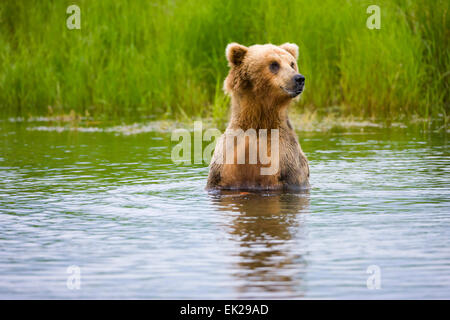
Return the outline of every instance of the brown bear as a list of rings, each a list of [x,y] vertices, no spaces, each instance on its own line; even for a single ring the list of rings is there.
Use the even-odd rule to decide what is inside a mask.
[[[231,118],[225,133],[218,139],[210,165],[207,189],[269,190],[280,189],[309,189],[309,167],[307,159],[302,151],[295,132],[288,118],[288,107],[292,101],[300,95],[304,88],[305,77],[299,73],[297,64],[298,48],[296,44],[288,43],[278,46],[269,44],[246,47],[236,43],[230,43],[225,50],[230,69],[224,83],[224,91],[231,96]]]

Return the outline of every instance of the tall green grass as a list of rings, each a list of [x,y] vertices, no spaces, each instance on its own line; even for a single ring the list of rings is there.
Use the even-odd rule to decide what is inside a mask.
[[[227,42],[235,41],[243,44],[296,42],[300,47],[299,67],[307,79],[305,93],[297,107],[326,113],[332,105],[344,115],[394,119],[413,116],[434,117],[448,113],[450,66],[448,1],[406,0],[387,1],[233,0],[134,1],[116,0],[43,1],[7,0],[0,2],[0,101],[1,115],[14,116],[65,114],[73,110],[77,113],[109,118],[172,117],[213,116],[220,119],[226,115],[227,101],[221,90],[221,84],[228,71],[224,51]],[[81,30],[67,30],[66,25],[66,7],[74,3],[81,7]],[[367,5],[376,4],[381,7],[381,30],[366,29]]]

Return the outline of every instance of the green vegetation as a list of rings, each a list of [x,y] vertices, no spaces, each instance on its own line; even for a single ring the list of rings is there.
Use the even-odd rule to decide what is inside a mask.
[[[0,2],[0,106],[2,116],[52,115],[74,113],[99,118],[182,118],[204,116],[225,118],[228,102],[220,88],[228,69],[224,53],[227,42],[235,41],[243,44],[296,42],[300,48],[299,68],[307,79],[305,92],[297,108],[324,115],[331,109],[343,116],[358,116],[366,118],[389,119],[442,117],[448,114],[450,67],[449,1],[445,0],[348,1],[272,0],[217,0],[127,1],[123,0],[79,1],[43,1],[8,0]],[[67,30],[66,25],[66,7],[74,3],[81,7],[81,30]],[[375,3],[381,7],[381,30],[366,29],[366,7]]]

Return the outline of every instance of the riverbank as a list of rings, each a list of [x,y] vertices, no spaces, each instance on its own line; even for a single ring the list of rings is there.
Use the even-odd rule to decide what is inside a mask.
[[[202,121],[202,129],[217,128],[224,131],[229,120],[210,118],[154,119],[148,118],[137,121],[129,120],[101,120],[86,116],[81,116],[74,113],[71,114],[57,116],[35,117],[34,116],[3,119],[0,123],[7,123],[28,124],[28,130],[64,132],[62,131],[68,131],[91,132],[112,132],[120,134],[129,135],[151,132],[170,132],[176,129],[181,128],[189,130],[193,130],[194,121]],[[290,112],[290,120],[296,131],[303,132],[327,132],[351,130],[359,129],[363,131],[368,128],[397,128],[420,127],[428,130],[437,131],[445,131],[450,133],[450,129],[448,125],[450,122],[450,117],[442,118],[426,118],[415,117],[402,121],[389,121],[377,119],[365,119],[352,116],[342,116],[331,113],[324,116],[311,112],[299,113],[301,112]]]

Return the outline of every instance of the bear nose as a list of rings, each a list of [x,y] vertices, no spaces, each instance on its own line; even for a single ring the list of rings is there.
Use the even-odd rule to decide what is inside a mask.
[[[305,77],[303,75],[299,74],[295,75],[294,78],[295,83],[297,83],[299,85],[304,85],[305,79]]]

